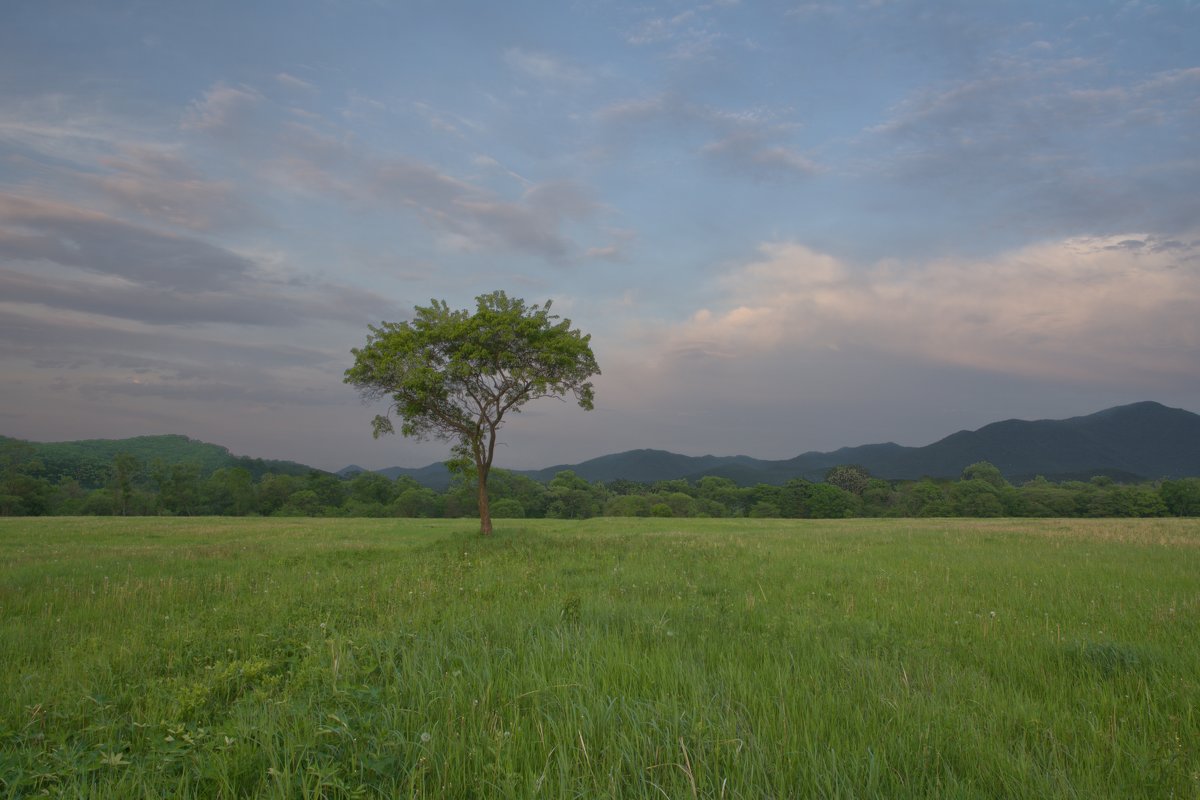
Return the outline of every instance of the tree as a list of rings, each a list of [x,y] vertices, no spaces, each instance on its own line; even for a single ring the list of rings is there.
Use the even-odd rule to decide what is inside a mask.
[[[129,504],[133,494],[133,480],[139,469],[139,464],[137,458],[129,452],[121,452],[114,457],[112,465],[114,495],[118,502],[121,516],[127,515],[129,510]]]
[[[837,486],[828,483],[812,484],[812,486],[805,504],[808,518],[849,518],[855,516],[861,508],[862,503],[859,497],[853,493]]]
[[[200,467],[193,463],[178,463],[169,465],[157,458],[151,467],[151,477],[157,487],[159,504],[162,510],[170,514],[190,516],[194,513],[198,504],[200,489]]]
[[[984,478],[972,478],[954,483],[950,489],[950,498],[956,515],[967,517],[998,517],[1003,515],[1004,510],[997,487]]]
[[[345,382],[356,387],[365,400],[388,399],[388,413],[373,418],[374,436],[393,433],[392,412],[401,418],[401,435],[422,439],[433,438],[453,442],[451,468],[464,473],[474,465],[482,535],[493,532],[486,487],[499,431],[507,414],[516,413],[530,400],[573,394],[581,408],[592,409],[595,395],[589,378],[600,372],[589,344],[590,336],[570,328],[570,321],[551,314],[549,300],[544,306],[532,305],[499,291],[477,297],[475,312],[451,309],[444,301],[433,300],[428,307],[417,306],[412,321],[371,326],[366,346],[352,350],[356,362],[345,374]]]
[[[929,478],[925,478],[919,481],[904,485],[900,492],[900,506],[905,516],[920,517],[937,517],[952,516],[954,511],[947,497],[945,488]]]
[[[423,517],[428,518],[441,516],[444,501],[436,492],[428,488],[417,486],[403,490],[392,506],[397,516],[404,517]]]
[[[867,469],[859,465],[839,465],[831,468],[825,473],[824,482],[861,497],[869,485],[871,477]]]
[[[369,504],[388,505],[395,499],[397,486],[394,481],[379,473],[365,471],[357,474],[349,481],[350,497],[362,504]]]
[[[27,443],[14,440],[0,441],[0,515],[6,516],[43,515],[50,509],[53,486],[38,474],[43,470],[43,465],[35,456],[35,448]]]
[[[1188,478],[1174,481],[1164,481],[1160,488],[1160,494],[1169,512],[1177,516],[1200,516],[1200,478]]]
[[[251,513],[256,507],[255,487],[250,471],[243,467],[225,467],[213,472],[200,488],[206,507],[205,513],[224,515],[244,516]]]
[[[603,489],[593,485],[569,469],[557,473],[548,483],[548,495],[550,500],[545,514],[550,517],[564,519],[584,519],[599,515],[603,501]]]
[[[967,466],[963,471],[961,478],[962,481],[981,480],[999,489],[1009,485],[998,468],[989,462],[985,461],[980,461]]]

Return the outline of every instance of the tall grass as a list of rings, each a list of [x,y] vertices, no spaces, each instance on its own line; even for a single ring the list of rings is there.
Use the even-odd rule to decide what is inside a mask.
[[[476,536],[469,521],[158,519],[0,520],[0,791],[12,797],[612,797],[616,798],[909,797],[1197,797],[1200,793],[1200,525],[1197,521],[938,521],[624,520],[504,522],[491,540]]]

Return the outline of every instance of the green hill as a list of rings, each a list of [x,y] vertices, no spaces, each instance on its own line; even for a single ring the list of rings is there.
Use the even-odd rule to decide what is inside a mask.
[[[58,442],[29,442],[8,437],[0,437],[0,445],[27,448],[28,457],[41,463],[41,476],[53,481],[64,478],[77,480],[83,488],[96,488],[104,485],[108,479],[112,462],[118,454],[128,453],[135,457],[144,470],[157,461],[167,465],[188,464],[196,466],[204,477],[221,468],[238,467],[247,469],[256,480],[266,473],[305,475],[313,471],[311,467],[291,461],[267,460],[234,455],[225,447],[192,439],[182,435],[169,434],[118,439],[100,439]]]
[[[847,447],[830,452],[807,452],[787,460],[762,460],[744,456],[687,456],[660,450],[642,449],[607,455],[576,464],[563,464],[539,470],[515,470],[539,481],[547,481],[560,471],[570,470],[589,481],[629,480],[646,483],[684,478],[694,481],[708,475],[727,478],[744,487],[760,483],[778,485],[797,477],[819,481],[832,466],[855,464],[864,467],[874,476],[887,479],[958,478],[966,466],[983,460],[993,463],[1010,481],[1024,481],[1040,474],[1051,480],[1083,480],[1102,474],[1122,482],[1200,476],[1200,415],[1154,402],[1140,402],[1065,420],[1010,420],[993,423],[974,431],[960,431],[921,448],[889,443]],[[386,475],[409,474],[424,485],[440,489],[450,482],[444,465],[434,464],[418,470],[395,468],[380,471]]]

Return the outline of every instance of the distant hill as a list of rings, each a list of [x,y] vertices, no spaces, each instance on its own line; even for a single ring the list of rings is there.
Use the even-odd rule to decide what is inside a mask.
[[[540,481],[548,481],[561,471],[571,470],[590,481],[610,481],[622,479],[638,482],[648,482],[699,475],[716,474],[726,472],[751,474],[760,469],[759,465],[771,463],[757,460],[747,456],[718,457],[710,455],[694,457],[654,449],[641,449],[599,457],[576,465],[560,465],[521,473]]]
[[[745,456],[688,456],[660,450],[642,449],[607,455],[579,463],[516,472],[544,482],[566,469],[590,481],[628,480],[642,482],[685,478],[693,481],[708,475],[728,478],[740,485],[781,484],[795,477],[820,480],[831,466],[858,463],[877,477],[890,479],[957,478],[970,463],[990,461],[1012,482],[1043,475],[1052,480],[1086,479],[1095,475],[1108,475],[1119,481],[1200,476],[1200,415],[1152,402],[1142,402],[1063,420],[1003,420],[972,431],[960,431],[924,447],[907,447],[889,443],[848,447],[830,452],[808,452],[787,460],[763,460]],[[227,448],[176,435],[47,443],[27,442],[0,436],[0,446],[32,447],[32,454],[42,465],[44,478],[74,478],[87,489],[105,484],[113,457],[127,451],[145,467],[155,462],[196,464],[204,476],[222,467],[243,467],[257,479],[267,473],[302,475],[322,471],[294,462],[234,456]],[[404,474],[431,488],[444,491],[452,477],[442,462],[419,468],[393,467],[376,471],[392,479]],[[351,465],[338,472],[344,478],[365,470]]]
[[[831,452],[808,452],[787,460],[762,460],[744,456],[687,456],[660,450],[642,449],[608,455],[578,463],[517,472],[544,482],[568,468],[589,481],[629,480],[643,482],[684,478],[694,480],[710,475],[728,478],[741,485],[780,484],[797,477],[819,481],[833,465],[861,464],[875,476],[889,479],[958,478],[967,465],[980,461],[991,461],[1009,480],[1022,481],[1040,474],[1052,480],[1086,479],[1096,475],[1108,475],[1121,482],[1200,475],[1200,415],[1152,402],[1142,402],[1063,420],[1008,420],[991,424],[974,431],[960,431],[924,447],[907,447],[891,443],[842,448]],[[391,477],[407,473],[426,486],[441,489],[449,484],[449,474],[441,463],[417,469],[392,468],[379,471]]]
[[[266,473],[306,475],[314,469],[292,461],[268,460],[233,455],[226,447],[191,439],[183,435],[169,434],[118,439],[101,439],[43,443],[0,437],[0,444],[17,444],[32,448],[31,456],[42,464],[42,476],[56,482],[60,478],[73,478],[86,488],[95,488],[103,485],[108,479],[110,467],[115,456],[121,453],[131,453],[145,469],[158,460],[166,464],[194,464],[204,477],[221,468],[238,467],[247,469],[256,480]]]
[[[1105,474],[1149,479],[1200,475],[1200,415],[1152,402],[1140,402],[1070,419],[1030,421],[1010,420],[993,423],[975,431],[961,431],[922,448],[899,448],[883,454],[856,447],[843,452],[854,463],[869,464],[873,472],[890,477],[956,476],[964,466],[983,459],[992,463],[1009,479],[1032,477],[1040,473],[1050,479]]]
[[[452,477],[444,463],[440,462],[419,468],[391,467],[373,471],[392,480],[402,476],[411,477],[423,486],[439,491],[443,491],[449,487]],[[349,465],[334,473],[340,477],[348,480],[360,473],[369,471],[358,465]]]

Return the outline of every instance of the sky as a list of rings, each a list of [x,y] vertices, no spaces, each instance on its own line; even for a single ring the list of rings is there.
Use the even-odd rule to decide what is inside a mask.
[[[600,366],[594,411],[546,398],[506,421],[496,466],[537,469],[635,448],[774,458],[888,440],[915,446],[1002,419],[1064,418],[1147,399],[1200,412],[1200,1],[926,2],[919,0],[605,2],[318,0],[235,2],[6,0],[0,39],[0,434],[39,441],[177,433],[222,445],[239,455],[296,460],[319,468],[421,466],[446,458],[448,444],[371,436],[371,418],[384,408],[364,403],[342,377],[372,323],[403,320],[434,298],[463,309],[496,288],[551,308],[590,336]]]

